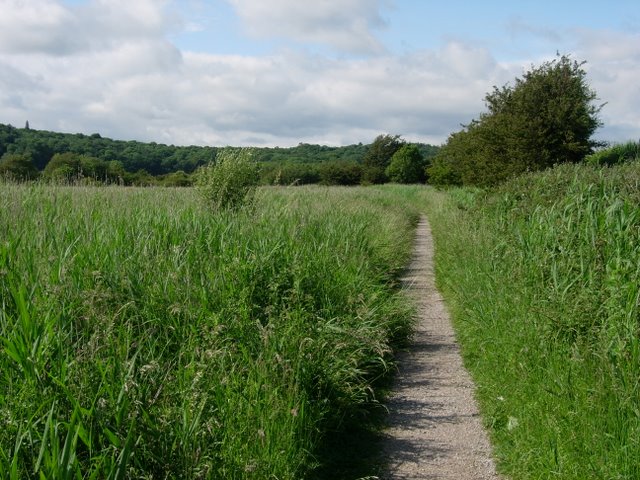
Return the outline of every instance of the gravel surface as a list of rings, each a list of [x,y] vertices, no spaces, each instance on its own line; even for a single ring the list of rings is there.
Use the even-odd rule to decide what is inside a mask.
[[[419,322],[408,351],[401,353],[398,358],[399,370],[394,383],[393,392],[387,403],[389,414],[383,452],[388,463],[385,473],[381,478],[385,480],[426,479],[499,479],[492,458],[491,446],[482,425],[474,395],[474,385],[463,364],[447,310],[434,282],[432,237],[427,219],[423,217],[418,226],[413,260],[403,279],[405,287],[418,303]]]

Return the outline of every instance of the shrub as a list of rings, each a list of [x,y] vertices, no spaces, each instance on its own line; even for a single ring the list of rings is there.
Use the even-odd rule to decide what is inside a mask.
[[[196,188],[206,203],[214,210],[237,209],[251,200],[259,181],[259,165],[252,160],[253,150],[244,148],[227,148],[217,153],[215,162],[204,166],[199,169],[196,176]]]
[[[362,166],[356,162],[333,161],[331,162],[325,162],[319,166],[319,171],[320,183],[324,185],[356,185],[360,183],[362,175]]]
[[[33,164],[29,154],[5,154],[0,160],[0,178],[6,178],[19,181],[27,181],[36,179],[40,173]]]
[[[188,174],[181,170],[165,175],[161,180],[161,185],[169,187],[189,187],[193,185],[193,178]]]
[[[640,142],[635,142],[631,141],[623,144],[614,145],[602,150],[600,150],[586,157],[585,162],[592,165],[607,166],[611,166],[617,164],[640,159]]]

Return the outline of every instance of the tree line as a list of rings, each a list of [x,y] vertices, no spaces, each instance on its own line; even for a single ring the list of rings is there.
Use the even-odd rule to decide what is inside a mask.
[[[23,129],[0,123],[0,175],[23,181],[41,177],[46,179],[138,185],[154,185],[187,186],[193,183],[192,174],[201,166],[214,162],[221,148],[204,146],[179,146],[133,141],[122,141],[105,138],[100,135],[69,134],[31,129],[28,124]],[[297,146],[288,148],[276,147],[253,148],[253,157],[261,166],[260,182],[264,184],[308,184],[315,183],[349,185],[393,181],[408,183],[422,182],[426,179],[425,168],[438,150],[436,146],[425,144],[408,144],[398,135],[379,135],[371,144],[357,144],[340,147],[334,147],[301,143]],[[409,149],[402,162],[398,159],[393,170],[386,172],[394,154],[403,147]],[[414,174],[398,171],[398,166],[411,163]]]

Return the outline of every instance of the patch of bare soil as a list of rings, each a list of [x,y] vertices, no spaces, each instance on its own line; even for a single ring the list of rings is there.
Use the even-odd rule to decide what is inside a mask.
[[[398,359],[399,369],[387,406],[390,412],[384,441],[383,453],[388,464],[382,479],[388,480],[439,479],[498,479],[487,435],[483,428],[474,396],[474,385],[463,364],[450,319],[442,298],[435,285],[433,263],[433,243],[427,218],[422,218],[418,226],[413,260],[403,279],[404,287],[417,303],[419,318],[411,345],[407,351],[400,354]]]

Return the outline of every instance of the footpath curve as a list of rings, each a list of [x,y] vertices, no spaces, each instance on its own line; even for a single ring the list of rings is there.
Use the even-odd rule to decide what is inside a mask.
[[[406,292],[415,299],[418,307],[418,321],[410,347],[399,354],[397,360],[399,367],[387,405],[389,414],[383,442],[383,454],[388,464],[381,479],[390,480],[439,479],[464,480],[468,479],[489,480],[498,479],[487,434],[483,428],[474,396],[474,385],[463,364],[450,319],[442,298],[435,285],[433,261],[433,242],[428,220],[423,216],[418,224],[413,259],[402,280]]]

